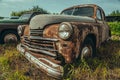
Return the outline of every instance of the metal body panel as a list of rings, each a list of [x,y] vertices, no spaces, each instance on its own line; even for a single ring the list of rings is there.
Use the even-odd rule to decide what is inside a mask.
[[[30,28],[33,29],[43,29],[46,25],[51,24],[53,24],[63,22],[75,22],[73,21],[78,22],[94,22],[96,21],[92,18],[84,16],[74,16],[70,15],[72,16],[68,15],[38,15],[34,17],[33,17],[30,23]]]

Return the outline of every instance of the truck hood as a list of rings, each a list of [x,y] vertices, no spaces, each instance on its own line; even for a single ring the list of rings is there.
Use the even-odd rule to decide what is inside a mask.
[[[7,23],[27,23],[29,21],[26,19],[2,19],[1,21],[0,19],[0,24]]]
[[[65,15],[38,15],[34,17],[33,17],[30,22],[30,28],[33,29],[42,29],[47,25],[56,23],[67,22],[91,22],[91,23],[95,22],[95,19],[89,17],[81,16]]]

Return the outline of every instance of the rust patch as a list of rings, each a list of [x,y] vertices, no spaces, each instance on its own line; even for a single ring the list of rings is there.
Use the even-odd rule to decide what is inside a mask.
[[[55,24],[53,25],[47,26],[43,33],[43,37],[52,38],[58,38],[58,30],[59,24]]]
[[[67,63],[71,63],[73,61],[74,55],[73,56],[74,43],[73,43],[70,41],[62,41],[58,43],[60,45],[57,46],[59,50],[59,53],[61,53],[65,59],[66,64]]]
[[[59,39],[59,42],[55,43],[54,47],[55,45],[58,51],[64,58],[66,63],[71,63],[72,62],[74,57],[76,56],[74,55],[73,54],[74,49],[73,51],[74,47],[74,42],[73,44],[72,40],[66,41],[63,40],[58,37],[58,30],[59,24],[57,24],[48,26],[47,27],[44,31],[44,35],[42,36],[49,38],[55,38]]]
[[[24,36],[26,36],[30,35],[30,29],[29,25],[20,25],[26,27],[24,29],[23,36],[21,36],[21,42],[24,43]]]
[[[26,36],[30,35],[30,29],[29,25],[22,25],[25,26],[24,33],[23,37],[24,36]]]
[[[94,25],[90,23],[78,22],[71,22],[71,23],[73,26],[74,32],[69,40],[65,41],[61,39],[58,37],[58,33],[56,32],[58,32],[58,28],[59,24],[56,24],[48,26],[47,27],[44,31],[44,37],[51,38],[56,38],[60,40],[56,43],[55,44],[58,51],[64,58],[66,63],[70,63],[73,62],[73,61],[76,57],[77,59],[80,54],[80,49],[82,48],[80,48],[86,36],[90,33],[94,33],[98,34],[97,30],[96,32],[97,27],[96,29]]]

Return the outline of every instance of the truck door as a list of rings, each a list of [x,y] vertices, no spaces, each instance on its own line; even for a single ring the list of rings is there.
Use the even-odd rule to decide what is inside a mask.
[[[100,27],[102,27],[98,29],[102,30],[99,32],[102,32],[98,34],[100,34],[102,39],[100,40],[103,42],[108,38],[109,34],[109,28],[105,21],[105,20],[104,16],[105,18],[103,11],[102,13],[101,9],[98,8],[96,14],[96,18],[99,25],[100,23]]]

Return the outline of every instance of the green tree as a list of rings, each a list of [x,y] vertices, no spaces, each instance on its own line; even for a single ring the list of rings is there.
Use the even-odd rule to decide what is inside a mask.
[[[42,13],[43,14],[50,13],[48,11],[44,10],[45,9],[38,7],[40,6],[33,6],[33,8],[29,11],[37,11]]]
[[[28,12],[41,12],[41,14],[48,14],[49,12],[44,9],[39,7],[40,6],[33,6],[33,8],[28,10],[24,10],[16,12],[17,11],[12,11],[11,16],[20,16],[25,13]]]
[[[5,17],[1,17],[0,15],[0,19],[3,19]]]
[[[51,13],[54,15],[59,15],[59,13]]]
[[[108,15],[111,16],[120,16],[120,11],[118,10],[114,11],[113,11]]]

